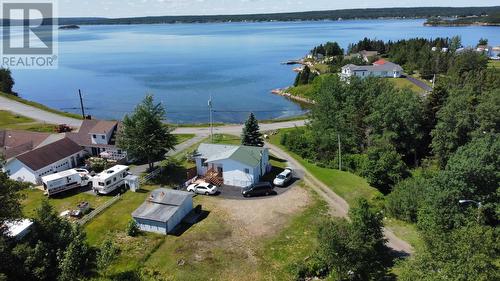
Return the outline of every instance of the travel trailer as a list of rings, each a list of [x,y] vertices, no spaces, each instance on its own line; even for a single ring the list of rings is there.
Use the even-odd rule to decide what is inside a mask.
[[[70,169],[57,173],[48,175],[41,178],[46,195],[49,196],[72,189],[81,187],[86,186],[90,184],[90,179],[89,172],[84,169]]]
[[[96,175],[92,179],[92,184],[94,192],[100,194],[108,194],[125,184],[125,178],[129,175],[128,171],[130,167],[123,165],[116,165]]]

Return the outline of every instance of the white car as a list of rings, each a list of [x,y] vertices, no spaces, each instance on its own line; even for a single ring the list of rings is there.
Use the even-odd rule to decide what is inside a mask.
[[[213,195],[217,193],[218,191],[218,187],[209,183],[201,183],[199,184],[192,184],[187,187],[187,191],[189,192],[193,192],[199,194],[209,195]]]
[[[276,186],[285,186],[293,177],[293,172],[291,168],[285,168],[285,170],[278,175],[276,177],[273,181],[273,184]]]

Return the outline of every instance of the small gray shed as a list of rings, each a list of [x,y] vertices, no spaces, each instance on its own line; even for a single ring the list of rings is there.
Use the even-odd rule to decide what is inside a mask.
[[[164,188],[160,188],[151,192],[151,193],[143,204],[132,213],[132,216],[142,231],[153,232],[167,235],[166,234],[172,231],[193,208],[192,193]]]

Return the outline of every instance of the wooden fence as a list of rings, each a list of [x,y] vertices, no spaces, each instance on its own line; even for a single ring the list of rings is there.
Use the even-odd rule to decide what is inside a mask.
[[[162,172],[163,168],[161,167],[157,167],[157,168],[148,174],[143,177],[139,180],[140,184],[143,184],[154,178],[160,174]]]
[[[78,224],[82,226],[89,222],[91,220],[100,213],[109,207],[121,198],[121,194],[118,194],[111,199],[106,202],[102,205],[98,207],[88,214],[83,217],[77,221]]]

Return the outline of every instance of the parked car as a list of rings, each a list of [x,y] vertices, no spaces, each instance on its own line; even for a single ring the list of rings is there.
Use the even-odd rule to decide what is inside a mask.
[[[273,184],[276,186],[284,186],[292,180],[293,176],[293,172],[291,168],[285,168],[285,170],[276,176],[277,177],[273,180]]]
[[[245,197],[268,195],[272,194],[274,192],[273,190],[273,186],[268,182],[261,182],[263,183],[258,183],[250,186],[242,190],[242,195]]]
[[[213,195],[217,193],[218,191],[217,185],[216,187],[215,185],[208,183],[201,183],[199,184],[192,184],[187,187],[187,191],[189,192],[193,192],[199,194],[209,195]]]

